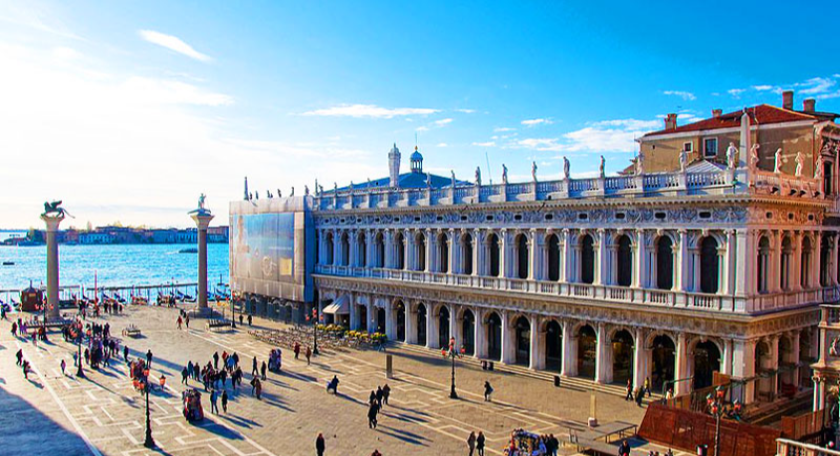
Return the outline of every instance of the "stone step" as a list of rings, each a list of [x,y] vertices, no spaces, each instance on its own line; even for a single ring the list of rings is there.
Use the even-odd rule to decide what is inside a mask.
[[[625,389],[623,385],[613,384],[600,384],[588,379],[573,377],[561,377],[560,383],[561,387],[579,391],[595,391],[620,397],[625,397]],[[560,375],[556,372],[532,370],[524,366],[507,364],[494,361],[494,370],[513,374],[553,383],[555,375]],[[391,341],[387,344],[391,347],[427,356],[439,356],[441,350],[427,348],[422,346],[395,341]],[[482,360],[472,357],[465,357],[460,361],[480,368]],[[662,399],[661,394],[654,393],[651,397],[645,397],[642,404],[646,405]]]

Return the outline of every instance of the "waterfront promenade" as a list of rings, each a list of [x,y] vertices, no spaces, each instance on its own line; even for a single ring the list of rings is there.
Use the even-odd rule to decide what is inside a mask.
[[[465,441],[471,430],[483,430],[488,437],[488,454],[500,454],[511,430],[520,427],[539,433],[551,433],[565,441],[570,429],[582,430],[589,411],[589,392],[554,387],[551,383],[502,372],[486,372],[473,365],[459,366],[457,380],[460,400],[448,399],[450,367],[435,353],[394,349],[395,379],[385,379],[383,353],[372,351],[327,352],[308,365],[304,357],[294,361],[292,350],[284,346],[282,373],[269,373],[260,401],[250,395],[250,368],[253,355],[262,363],[271,347],[250,337],[244,327],[229,333],[209,333],[201,320],[193,320],[190,329],[177,330],[177,309],[128,307],[126,314],[96,319],[101,323],[109,322],[116,338],[128,323],[139,326],[143,337],[125,339],[134,358],[151,349],[154,354],[151,378],[167,377],[165,392],[154,390],[151,396],[152,426],[159,450],[143,449],[144,407],[143,397],[132,388],[125,365],[114,358],[110,366],[96,371],[87,367],[85,380],[60,374],[60,360],[64,358],[71,374],[75,346],[63,342],[59,334],[52,334],[50,344],[24,342],[11,336],[8,322],[0,322],[0,386],[2,390],[0,424],[5,433],[2,454],[125,455],[143,454],[300,455],[315,454],[314,439],[320,431],[326,436],[327,455],[368,455],[376,448],[385,455],[417,454],[430,455],[467,454]],[[209,393],[202,396],[206,419],[200,424],[187,423],[180,410],[181,369],[190,360],[206,364],[216,352],[238,352],[245,376],[242,390],[232,394],[227,415],[211,415]],[[598,394],[601,422],[616,420],[639,422],[644,411],[618,397]],[[390,405],[384,407],[377,430],[367,428],[367,399],[371,390],[387,382],[392,389]],[[35,369],[28,382],[15,364],[15,353],[20,347]],[[488,379],[496,390],[492,404],[482,401],[482,384]],[[337,397],[325,393],[325,384],[334,374],[341,380]],[[276,323],[255,319],[255,327],[279,327]],[[560,454],[574,454],[574,449],[566,447]]]

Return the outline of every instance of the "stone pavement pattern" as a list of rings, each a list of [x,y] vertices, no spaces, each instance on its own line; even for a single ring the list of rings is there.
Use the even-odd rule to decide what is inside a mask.
[[[315,358],[308,367],[303,356],[297,362],[289,348],[283,347],[283,372],[268,374],[261,401],[250,395],[250,369],[253,356],[265,361],[271,346],[249,337],[244,330],[217,334],[205,331],[202,320],[193,320],[191,329],[176,329],[177,310],[158,308],[131,308],[122,316],[104,316],[96,321],[109,322],[116,337],[129,322],[141,327],[143,336],[137,339],[126,338],[132,357],[143,356],[148,348],[153,351],[152,377],[167,376],[167,391],[155,391],[150,395],[153,435],[160,449],[148,450],[142,446],[144,435],[144,397],[133,389],[124,364],[117,360],[98,371],[86,368],[86,380],[60,374],[59,362],[64,358],[72,375],[74,346],[63,342],[59,334],[51,334],[51,343],[34,345],[11,336],[8,322],[0,323],[0,404],[0,426],[5,431],[2,454],[119,455],[169,454],[174,455],[265,455],[314,454],[314,438],[320,431],[325,435],[328,455],[369,455],[375,447],[386,456],[408,454],[439,455],[466,454],[464,441],[471,430],[483,430],[488,438],[488,454],[500,454],[511,430],[520,427],[539,433],[553,433],[562,440],[572,428],[580,430],[589,412],[589,393],[553,387],[551,383],[460,365],[457,374],[460,400],[449,400],[449,364],[431,352],[427,355],[400,349],[388,351],[395,356],[396,378],[385,379],[383,353],[372,351],[330,352]],[[210,414],[209,394],[201,395],[206,419],[200,424],[188,424],[180,412],[180,371],[189,360],[206,364],[215,351],[221,352],[238,352],[245,376],[242,389],[234,393],[227,383],[231,399],[226,416]],[[638,422],[644,412],[614,396],[599,395],[599,415],[603,418]],[[388,382],[392,389],[390,405],[384,407],[377,430],[368,429],[366,416],[369,391]],[[37,373],[24,380],[21,370],[15,366],[14,354],[21,346]],[[497,391],[493,403],[484,403],[481,393],[484,380],[489,379]],[[341,381],[338,396],[325,394],[325,383],[336,374]],[[277,327],[278,323],[255,320],[255,325]],[[575,453],[569,447],[563,453]]]

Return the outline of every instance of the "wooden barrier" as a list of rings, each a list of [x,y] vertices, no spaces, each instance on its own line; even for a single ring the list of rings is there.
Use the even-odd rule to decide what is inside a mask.
[[[795,417],[783,416],[781,420],[782,437],[786,439],[808,442],[814,443],[819,440],[820,436],[824,429],[825,425],[825,410],[818,410],[818,411]]]
[[[670,407],[661,404],[651,403],[648,408],[639,430],[639,436],[647,440],[693,453],[698,445],[703,444],[709,445],[709,453],[713,454],[715,431],[715,419],[711,415]],[[776,449],[776,439],[781,437],[781,432],[777,430],[723,419],[720,432],[721,455],[734,456],[774,456]]]

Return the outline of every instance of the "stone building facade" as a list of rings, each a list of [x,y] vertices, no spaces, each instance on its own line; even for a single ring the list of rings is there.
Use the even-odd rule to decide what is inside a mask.
[[[305,197],[314,223],[314,306],[328,313],[327,318],[355,329],[384,332],[390,339],[435,349],[446,345],[452,336],[469,356],[608,383],[641,385],[649,377],[656,388],[671,389],[679,395],[711,384],[714,371],[745,381],[738,393],[745,402],[775,397],[783,387],[811,388],[810,363],[818,357],[819,304],[840,300],[837,192],[826,192],[836,175],[775,173],[749,163],[755,127],[744,114],[739,126],[739,138],[726,166],[701,160],[675,170],[647,172],[641,167],[629,175],[577,179],[541,180],[535,171],[530,182],[483,185],[478,172],[474,181],[466,182],[422,173],[422,156],[415,150],[409,175],[399,175],[399,151],[394,147],[389,155],[391,176],[366,184],[317,192]],[[823,121],[817,135],[823,162],[836,167],[840,130],[832,121]]]

